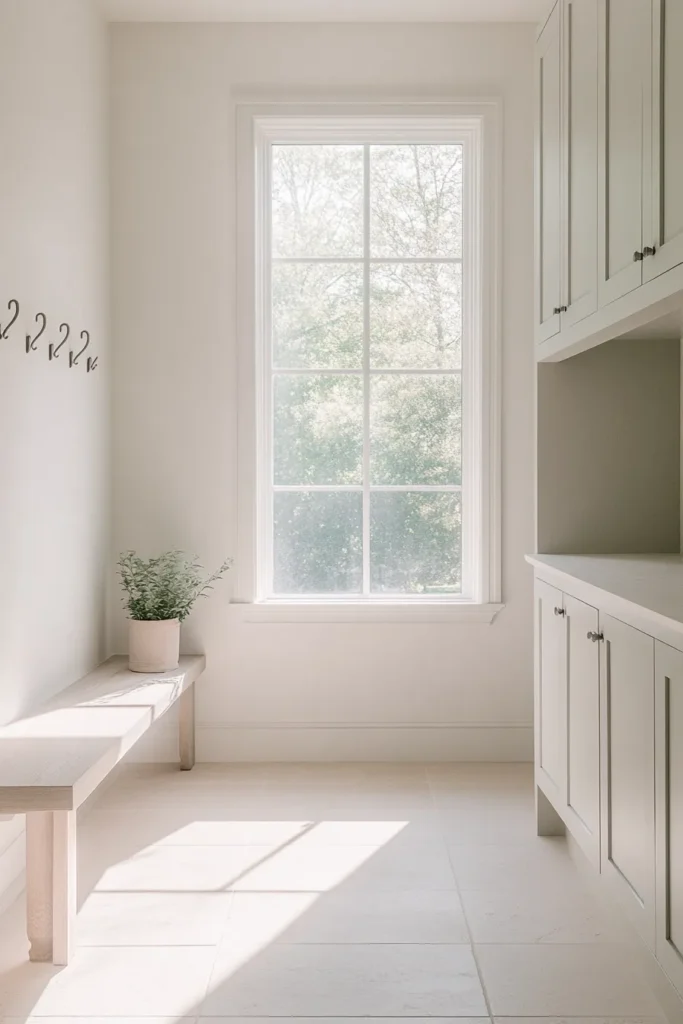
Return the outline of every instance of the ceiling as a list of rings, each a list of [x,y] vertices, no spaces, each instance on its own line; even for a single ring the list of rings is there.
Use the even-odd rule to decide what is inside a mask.
[[[549,7],[549,0],[100,0],[109,19],[115,21],[228,22],[531,22],[539,22]]]

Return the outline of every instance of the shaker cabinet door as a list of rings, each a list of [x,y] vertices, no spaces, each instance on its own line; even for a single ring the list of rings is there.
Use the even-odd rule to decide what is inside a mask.
[[[596,608],[565,594],[564,603],[566,613],[567,663],[567,757],[566,820],[573,835],[591,861],[599,868],[600,859],[600,710],[599,643],[591,641],[588,633],[598,634],[598,612]]]
[[[535,628],[536,646],[536,719],[535,728],[537,781],[559,811],[563,807],[566,782],[566,739],[565,618],[562,592],[544,582],[537,579],[535,586],[536,620]]]
[[[562,189],[564,234],[562,243],[563,281],[563,306],[568,307],[561,314],[562,330],[597,310],[598,240],[597,164],[598,158],[598,10],[596,0],[565,0],[563,11],[563,185]]]
[[[611,883],[614,892],[651,949],[655,946],[655,776],[654,753],[654,639],[612,617],[601,614],[601,743],[602,871]]]
[[[561,7],[558,2],[545,26],[537,45],[536,82],[536,125],[535,158],[536,232],[535,311],[536,340],[541,343],[559,332],[560,324],[561,286]]]
[[[645,160],[644,137],[646,90],[651,63],[651,0],[599,0],[599,80],[598,128],[599,136],[598,173],[599,228],[598,274],[599,302],[603,306],[641,285],[643,273],[643,196]]]
[[[683,47],[683,3],[679,0],[652,0],[652,41],[651,103],[645,105],[646,119],[646,143],[650,148],[646,169],[644,239],[647,246],[654,250],[643,262],[643,277],[648,281],[683,262],[683,125],[683,62],[680,57]]]
[[[657,917],[656,956],[674,984],[683,995],[683,653],[657,642],[655,657],[656,691],[656,719],[655,742],[656,749],[657,865],[656,875]]]

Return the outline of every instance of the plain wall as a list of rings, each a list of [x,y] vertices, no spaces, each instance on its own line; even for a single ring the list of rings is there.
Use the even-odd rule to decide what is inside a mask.
[[[2,0],[0,11],[0,324],[8,324],[7,301],[19,299],[22,314],[0,346],[0,720],[6,723],[44,697],[70,684],[101,660],[105,652],[104,594],[108,553],[109,419],[106,279],[107,235],[106,28],[88,0]],[[59,323],[69,322],[76,341],[83,328],[92,332],[91,349],[100,357],[98,370],[88,376],[85,365],[69,370],[67,344],[56,361],[49,363],[46,343],[58,340]],[[23,869],[23,816],[0,823],[0,893]],[[25,354],[25,334],[36,329],[34,317],[40,311],[48,317],[48,328],[34,353]]]
[[[114,354],[114,548],[153,553],[172,546],[198,553],[208,566],[237,551],[237,426],[235,296],[236,289],[234,98],[408,99],[502,97],[504,118],[503,359],[503,611],[492,626],[456,624],[256,624],[239,622],[229,603],[231,583],[221,585],[184,628],[184,649],[206,651],[209,667],[198,688],[197,754],[203,760],[341,758],[532,758],[532,577],[522,558],[533,546],[532,202],[533,198],[533,26],[516,25],[146,25],[111,26],[112,265]],[[111,584],[110,635],[112,648],[125,649],[125,625],[115,587]],[[150,756],[172,757],[175,745],[170,723],[152,746]]]
[[[676,340],[615,340],[556,364],[538,364],[538,551],[549,554],[679,553],[680,549],[680,445],[681,431],[680,342]]]

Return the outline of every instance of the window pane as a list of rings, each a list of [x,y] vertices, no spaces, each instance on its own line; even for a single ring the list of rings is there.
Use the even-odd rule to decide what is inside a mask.
[[[461,359],[461,264],[376,264],[371,268],[370,309],[370,357],[372,366],[399,368],[459,368]]]
[[[319,375],[276,375],[274,383],[274,483],[283,485],[328,484],[358,484],[362,483],[363,403],[363,382],[360,376],[323,374]]]
[[[300,257],[361,256],[363,249],[363,147],[340,145],[290,145],[273,147],[272,166],[272,241],[274,257]]]
[[[390,376],[374,376],[371,383],[371,484],[416,485],[452,485],[461,483],[461,403],[459,374],[418,376],[398,374]]]
[[[458,145],[392,145],[371,147],[371,256],[414,257],[460,257],[462,253],[462,147]]]
[[[274,496],[274,593],[282,594],[358,593],[362,591],[362,494],[354,492],[319,492],[297,493],[276,492]]]
[[[371,588],[373,592],[423,594],[457,594],[461,592],[461,506],[460,495],[456,493],[382,492],[371,494],[370,507],[371,551]]]
[[[360,368],[362,364],[363,330],[363,270],[361,265],[314,263],[275,263],[272,272],[273,307],[272,318],[273,340],[273,358],[275,366],[295,368]]]

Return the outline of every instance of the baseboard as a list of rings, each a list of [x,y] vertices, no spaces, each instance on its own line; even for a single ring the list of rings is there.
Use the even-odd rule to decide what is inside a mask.
[[[531,724],[490,723],[398,724],[368,724],[248,723],[210,724],[200,723],[197,727],[197,760],[202,762],[297,761],[380,761],[403,762],[480,761],[504,762],[533,760],[533,728]]]

